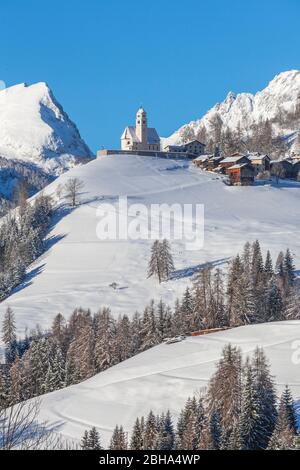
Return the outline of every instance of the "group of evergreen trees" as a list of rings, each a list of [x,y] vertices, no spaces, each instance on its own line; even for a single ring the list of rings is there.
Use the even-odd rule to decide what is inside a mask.
[[[109,447],[112,450],[124,450],[128,449],[137,450],[195,450],[200,449],[219,450],[292,449],[296,448],[298,436],[294,403],[290,390],[286,385],[278,404],[273,380],[266,357],[262,349],[256,348],[252,359],[248,358],[243,362],[240,350],[228,344],[224,349],[216,370],[208,385],[206,393],[188,399],[180,413],[176,423],[168,410],[157,417],[151,410],[146,417],[137,418],[129,436],[122,426],[118,426],[114,429]],[[85,432],[81,444],[83,449],[101,449],[100,437],[95,428]]]
[[[20,205],[15,213],[9,212],[5,219],[1,224],[0,229],[0,301],[7,297],[13,288],[21,282],[24,276],[26,267],[34,260],[41,255],[44,249],[44,239],[50,220],[52,213],[52,205],[49,196],[39,195],[32,204],[28,203],[25,197],[20,199]]]
[[[95,314],[81,308],[75,310],[68,321],[59,313],[55,318],[51,330],[45,333],[38,331],[33,332],[21,340],[17,340],[14,313],[8,308],[3,320],[2,337],[5,344],[6,365],[0,371],[0,400],[10,403],[46,393],[84,380],[112,366],[160,343],[166,338],[187,334],[200,329],[240,326],[244,324],[289,319],[297,319],[300,315],[300,300],[295,284],[295,275],[292,256],[288,249],[285,254],[280,253],[274,269],[270,253],[263,259],[258,241],[251,246],[248,242],[245,246],[242,255],[237,255],[231,262],[226,276],[217,268],[208,267],[200,271],[195,277],[192,289],[187,288],[181,300],[177,300],[173,310],[161,301],[157,305],[152,300],[142,314],[135,312],[130,320],[126,314],[115,319],[108,308],[102,308]]]
[[[278,127],[285,128],[290,126],[298,128],[299,116],[299,103],[294,113],[286,113],[285,117],[281,112],[274,120],[267,120],[252,124],[245,132],[239,124],[235,130],[230,129],[224,125],[221,117],[217,114],[210,120],[210,128],[208,132],[206,127],[202,126],[195,132],[192,127],[186,126],[182,132],[181,137],[183,142],[187,142],[191,140],[197,139],[206,144],[206,153],[214,153],[217,148],[225,157],[236,152],[259,152],[263,154],[267,154],[275,159],[285,154],[289,149],[289,145],[287,140],[282,134],[275,132]]]

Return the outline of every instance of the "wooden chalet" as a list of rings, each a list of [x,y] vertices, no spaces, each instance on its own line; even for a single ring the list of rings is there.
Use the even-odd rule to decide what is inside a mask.
[[[240,154],[235,154],[233,155],[225,158],[220,161],[219,164],[221,171],[228,174],[227,170],[231,167],[235,165],[246,163],[250,163],[249,158],[248,160],[247,156]]]
[[[258,153],[255,153],[247,155],[248,160],[250,161],[255,170],[256,175],[261,172],[270,171],[270,164],[271,158],[267,155],[261,155]]]
[[[232,185],[244,186],[248,185],[252,185],[254,184],[255,174],[255,168],[248,162],[245,163],[241,162],[243,163],[238,163],[228,168],[227,169],[226,171]]]
[[[199,156],[193,160],[194,165],[201,168],[206,169],[207,167],[208,162],[211,156],[212,155],[203,155]]]

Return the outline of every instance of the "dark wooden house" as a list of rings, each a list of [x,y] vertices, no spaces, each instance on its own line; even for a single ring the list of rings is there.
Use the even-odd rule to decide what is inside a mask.
[[[255,170],[256,174],[267,171],[270,171],[270,164],[271,158],[267,155],[261,155],[257,153],[252,154],[246,156],[250,161]]]
[[[227,175],[229,176],[230,182],[233,185],[237,185],[241,186],[252,185],[254,184],[255,174],[255,168],[249,163],[237,163],[227,169]]]

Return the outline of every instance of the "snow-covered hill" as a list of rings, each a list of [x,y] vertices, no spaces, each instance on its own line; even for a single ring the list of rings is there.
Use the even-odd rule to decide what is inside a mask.
[[[75,165],[78,160],[92,157],[92,152],[81,138],[77,128],[54,97],[46,83],[41,82],[28,86],[23,83],[0,91],[0,156],[7,158],[18,159],[33,163],[49,173],[54,174],[59,174],[66,169]]]
[[[250,93],[244,93],[236,94],[230,91],[223,102],[218,103],[205,114],[202,118],[184,125],[168,138],[163,139],[163,146],[170,144],[177,144],[182,143],[182,137],[187,130],[193,130],[196,135],[204,127],[208,134],[213,130],[212,124],[216,118],[220,118],[223,124],[223,129],[227,128],[232,131],[237,131],[239,127],[243,135],[248,133],[251,125],[258,124],[262,121],[270,120],[273,124],[274,134],[295,137],[300,127],[299,117],[291,122],[286,123],[285,119],[289,113],[293,113],[300,102],[300,71],[296,70],[292,70],[278,74],[265,88],[254,95]]]
[[[70,439],[80,439],[85,429],[96,426],[100,432],[103,439],[103,444],[107,444],[115,425],[123,424],[126,431],[131,431],[135,417],[147,414],[151,409],[157,414],[169,408],[175,417],[187,398],[205,386],[214,371],[216,363],[224,346],[229,342],[241,348],[245,356],[251,354],[257,345],[262,346],[271,363],[271,370],[276,379],[277,389],[280,393],[285,384],[289,384],[296,399],[300,399],[299,352],[300,321],[281,322],[247,326],[199,337],[189,337],[182,342],[168,345],[162,344],[125,361],[79,384],[43,396],[39,421],[46,421],[57,432]]]
[[[124,313],[133,314],[137,308],[140,312],[152,298],[172,304],[190,283],[192,274],[208,261],[224,267],[229,257],[236,254],[247,240],[252,241],[258,238],[261,242],[263,250],[270,249],[273,257],[289,246],[294,254],[297,268],[300,264],[300,183],[285,181],[281,186],[261,185],[250,187],[228,187],[214,174],[203,172],[185,161],[146,157],[118,155],[95,160],[64,173],[46,188],[46,192],[55,196],[57,190],[71,177],[78,177],[86,184],[81,194],[82,204],[72,211],[62,210],[55,215],[47,252],[30,267],[25,281],[0,307],[1,315],[9,304],[14,310],[19,331],[23,333],[25,326],[32,328],[38,323],[44,328],[50,326],[55,315],[61,311],[67,318],[75,307],[88,307],[95,311],[101,306],[106,305],[111,307],[114,314]],[[97,215],[97,208],[102,201],[118,206],[118,195],[128,195],[128,204],[141,203],[149,207],[151,203],[203,203],[205,210],[205,239],[203,248],[195,251],[187,251],[184,242],[177,240],[171,242],[176,270],[173,280],[159,284],[154,278],[146,279],[152,240],[122,240],[100,241],[96,234],[96,227],[100,219]],[[113,282],[117,283],[117,290],[110,286]]]

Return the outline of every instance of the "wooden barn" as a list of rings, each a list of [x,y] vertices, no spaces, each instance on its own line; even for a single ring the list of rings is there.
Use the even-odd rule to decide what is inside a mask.
[[[249,185],[253,185],[254,183],[255,174],[255,170],[253,166],[249,163],[237,163],[227,169],[227,175],[229,176],[230,182],[233,185],[244,186]]]

